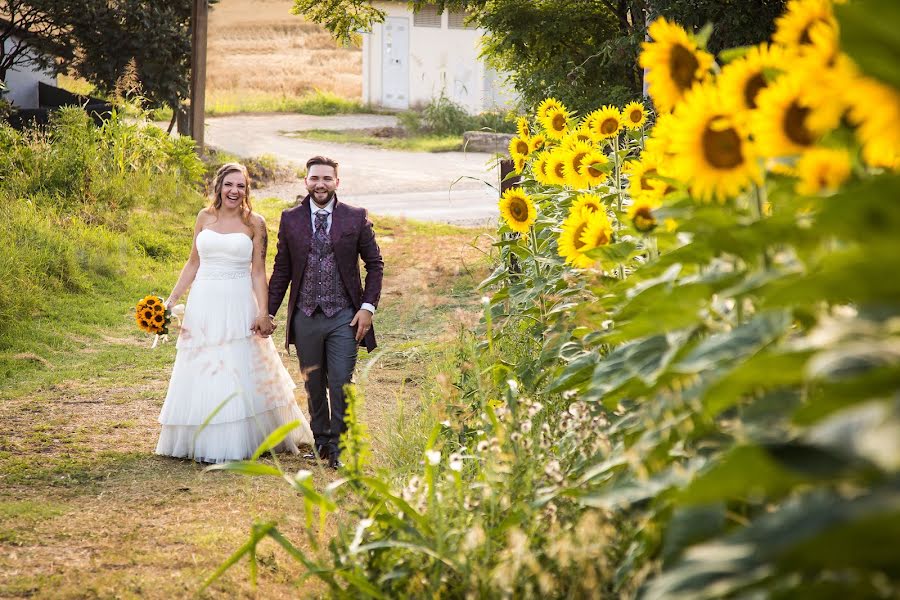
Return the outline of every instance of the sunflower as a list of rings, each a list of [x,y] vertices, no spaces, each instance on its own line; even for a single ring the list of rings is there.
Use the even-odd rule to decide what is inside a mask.
[[[737,194],[752,182],[760,180],[760,174],[753,148],[734,113],[730,112],[724,107],[719,90],[710,84],[705,84],[692,91],[674,113],[678,123],[673,127],[672,150],[674,154],[669,172],[678,174],[679,179],[689,183],[692,195],[703,200],[708,200],[714,197],[721,201]]]
[[[598,150],[592,150],[582,159],[579,173],[590,187],[596,186],[602,184],[607,178],[609,164],[609,160],[603,153]]]
[[[639,129],[646,123],[647,117],[647,113],[646,109],[642,103],[637,101],[633,101],[626,105],[621,113],[626,127],[634,130]]]
[[[165,319],[163,314],[156,313],[153,317],[152,322],[157,326],[162,326],[164,323]]]
[[[550,110],[555,109],[566,111],[566,107],[559,101],[552,97],[548,97],[539,104],[536,117],[540,122],[545,117]]]
[[[672,134],[676,121],[675,117],[670,113],[665,113],[657,116],[656,121],[649,135],[645,142],[645,152],[649,152],[661,156],[665,156],[671,153],[671,148]]]
[[[570,209],[570,213],[585,212],[592,213],[606,210],[602,201],[597,195],[585,193],[577,196]]]
[[[781,77],[760,92],[757,98],[758,107],[751,118],[751,122],[756,145],[762,155],[772,157],[796,154],[812,147],[825,130],[813,128],[809,119],[813,109],[803,99],[805,88],[803,75],[793,73]]]
[[[545,171],[550,184],[563,186],[566,185],[565,169],[565,165],[567,161],[567,152],[557,148],[548,154]]]
[[[587,230],[591,214],[587,214],[581,211],[571,211],[562,225],[562,229],[557,242],[559,256],[565,259],[566,263],[578,268],[587,268],[593,265],[594,260],[584,255],[586,244],[582,241],[582,237]]]
[[[646,151],[641,154],[640,160],[635,160],[625,163],[625,171],[629,176],[628,193],[634,200],[646,198],[658,199],[673,190],[670,184],[654,176],[661,175],[660,170],[663,164],[658,155]]]
[[[796,186],[796,190],[798,194],[809,196],[834,193],[849,177],[851,172],[851,164],[850,157],[847,151],[842,149],[820,148],[815,148],[804,153],[796,163],[796,172],[799,179]]]
[[[757,95],[770,84],[766,73],[784,69],[786,65],[786,56],[784,50],[780,46],[761,44],[751,48],[744,56],[727,64],[723,69],[717,80],[725,102],[730,110],[737,112],[754,110],[757,106]]]
[[[694,85],[705,80],[713,63],[713,55],[699,48],[695,40],[683,28],[660,17],[647,28],[653,42],[643,42],[640,58],[640,65],[648,70],[647,77],[650,93],[657,108],[663,112],[670,112],[674,107]]]
[[[775,20],[776,30],[772,37],[773,41],[790,50],[803,51],[804,47],[812,44],[811,29],[820,24],[824,24],[836,30],[837,26],[831,7],[831,0],[790,0],[787,5],[784,14]]]
[[[514,169],[517,174],[522,174],[526,166],[527,158],[523,156],[517,155],[513,159]]]
[[[530,146],[528,140],[517,137],[513,137],[508,145],[509,155],[513,158],[519,156],[526,157],[530,151]]]
[[[581,173],[581,168],[583,164],[583,159],[593,151],[593,147],[588,143],[581,141],[576,141],[569,146],[569,150],[565,152],[565,162],[563,166],[563,171],[566,183],[570,187],[576,189],[587,187],[589,183]]]
[[[547,137],[555,139],[561,139],[568,131],[568,122],[569,114],[564,108],[550,108],[540,120],[540,122],[544,129]]]
[[[875,79],[860,76],[850,80],[844,89],[845,96],[850,106],[849,113],[849,121],[856,126],[856,135],[862,146],[862,156],[866,163],[872,166],[900,170],[900,91]]]
[[[153,317],[155,313],[152,309],[148,308],[145,308],[142,312],[141,314],[142,318],[143,318],[148,321],[152,320]]]
[[[533,176],[536,181],[544,185],[551,185],[552,183],[547,173],[548,158],[549,154],[546,152],[542,152],[537,155],[532,163],[532,167],[531,167]]]
[[[146,306],[151,307],[159,303],[159,301],[157,297],[150,295],[151,296],[147,296],[140,302]]]
[[[153,308],[154,311],[158,314],[164,314],[166,309],[164,305],[159,303],[154,303]]]
[[[582,252],[602,246],[610,244],[612,240],[612,236],[613,232],[612,225],[605,210],[601,210],[587,215],[587,226],[581,238],[583,243]]]
[[[501,215],[511,230],[524,234],[527,234],[531,225],[536,221],[536,209],[534,204],[530,197],[519,187],[514,187],[506,190],[502,196],[499,205]]]
[[[153,333],[152,332],[151,325],[149,321],[142,319],[138,321],[138,325],[142,330]]]
[[[545,136],[542,134],[537,134],[529,138],[530,153],[532,153],[542,149],[544,147],[546,140]]]
[[[518,136],[523,139],[528,139],[532,135],[528,118],[524,116],[519,116],[516,121],[516,125]]]
[[[571,150],[579,146],[586,144],[592,148],[594,140],[591,134],[587,131],[580,127],[571,131],[561,140],[560,147],[566,150]]]
[[[623,129],[623,116],[618,108],[610,105],[607,105],[598,110],[591,123],[592,127],[591,132],[595,139],[599,140],[613,138]]]
[[[629,208],[628,213],[628,218],[630,219],[635,230],[641,233],[648,233],[654,230],[659,224],[653,212],[659,205],[657,201],[646,196],[635,200]]]

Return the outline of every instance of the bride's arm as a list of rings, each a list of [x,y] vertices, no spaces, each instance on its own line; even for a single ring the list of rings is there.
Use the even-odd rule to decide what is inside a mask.
[[[269,335],[274,328],[268,313],[268,287],[266,275],[266,257],[268,241],[268,234],[265,219],[260,215],[252,214],[253,246],[251,269],[252,286],[258,309],[258,312],[254,329],[264,336]]]
[[[200,260],[196,245],[196,240],[197,236],[207,221],[207,209],[202,209],[198,215],[195,224],[192,246],[189,258],[182,270],[178,279],[171,293],[164,303],[169,308],[177,302],[194,280],[200,264]]]

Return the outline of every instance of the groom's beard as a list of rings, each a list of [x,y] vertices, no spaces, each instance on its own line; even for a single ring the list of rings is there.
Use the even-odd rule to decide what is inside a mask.
[[[326,193],[325,199],[319,200],[318,195],[322,191],[318,192],[314,191],[310,193],[313,200],[317,205],[322,206],[326,206],[335,196],[335,190],[332,190]]]

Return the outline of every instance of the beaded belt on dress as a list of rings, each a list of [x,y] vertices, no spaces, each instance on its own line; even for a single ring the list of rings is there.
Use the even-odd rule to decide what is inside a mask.
[[[249,270],[232,271],[205,271],[201,270],[196,273],[195,279],[200,280],[223,280],[247,278],[251,277]]]

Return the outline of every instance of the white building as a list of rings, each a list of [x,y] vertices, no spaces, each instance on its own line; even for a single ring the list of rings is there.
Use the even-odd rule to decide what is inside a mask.
[[[371,33],[363,34],[363,70],[362,101],[375,106],[397,109],[421,107],[443,94],[472,113],[511,107],[516,97],[504,83],[502,75],[487,66],[479,56],[483,30],[464,25],[465,13],[445,11],[439,15],[435,6],[427,5],[415,14],[406,2],[377,0],[372,4],[386,13],[385,23],[374,25]]]
[[[43,83],[56,86],[56,76],[42,70],[37,66],[29,64],[23,65],[19,64],[13,67],[6,74],[5,85],[9,91],[3,97],[19,108],[31,109],[39,107],[38,84]],[[7,54],[20,43],[20,39],[15,34],[4,41],[4,54]],[[5,22],[0,18],[0,26]]]

